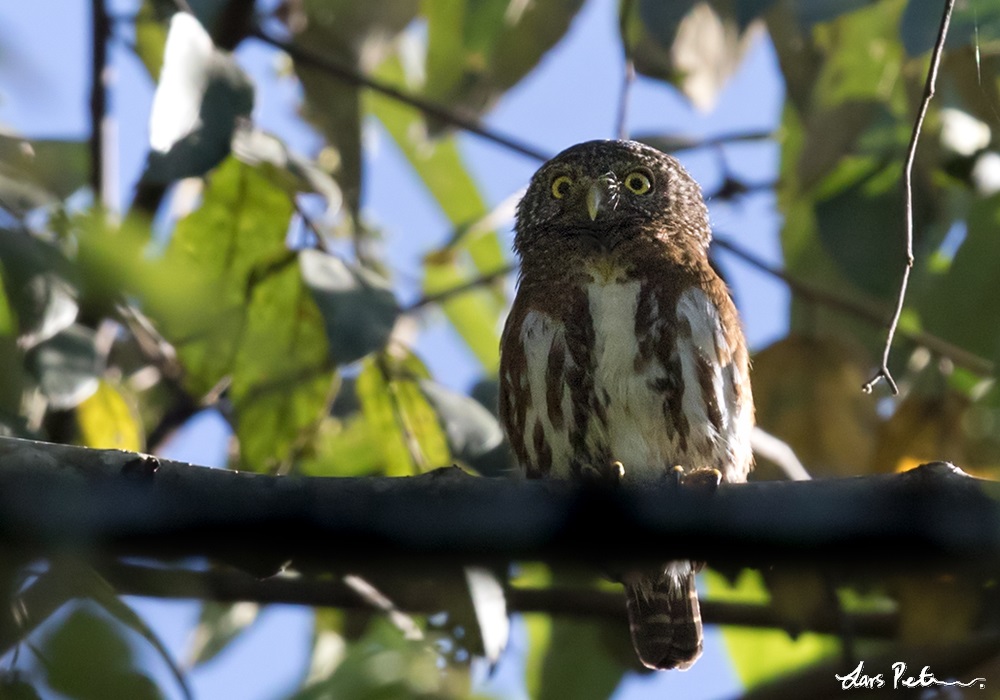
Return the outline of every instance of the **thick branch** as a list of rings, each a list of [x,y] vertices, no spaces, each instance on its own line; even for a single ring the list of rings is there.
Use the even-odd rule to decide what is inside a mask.
[[[30,555],[69,549],[158,557],[203,556],[247,566],[292,560],[313,570],[334,570],[348,563],[408,560],[415,562],[503,562],[515,559],[590,562],[608,566],[620,561],[690,558],[731,565],[763,565],[786,560],[835,567],[961,567],[994,571],[1000,561],[1000,484],[974,479],[941,462],[905,474],[793,482],[765,482],[721,486],[713,495],[677,487],[669,480],[642,488],[585,488],[569,482],[476,478],[451,469],[411,478],[322,478],[276,477],[207,469],[114,451],[102,451],[6,438],[0,440],[0,544]]]

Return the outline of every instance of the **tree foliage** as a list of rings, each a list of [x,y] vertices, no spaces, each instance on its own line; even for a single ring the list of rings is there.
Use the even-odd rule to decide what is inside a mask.
[[[115,17],[111,41],[127,40],[156,85],[146,166],[130,206],[121,214],[102,205],[101,179],[90,174],[87,141],[0,135],[0,423],[3,434],[91,446],[154,451],[199,411],[215,411],[231,426],[230,468],[321,476],[418,474],[455,461],[480,474],[499,475],[508,465],[493,410],[500,330],[510,298],[509,203],[495,208],[469,166],[459,136],[471,127],[502,150],[532,141],[530,132],[508,139],[479,123],[570,33],[583,2],[290,0],[279,5],[222,0],[192,1],[193,17],[168,0],[141,0],[133,16]],[[1000,1],[957,4],[939,82],[914,165],[914,272],[890,366],[902,392],[876,400],[859,392],[878,362],[904,262],[903,162],[944,3],[925,0],[687,0],[620,0],[617,48],[643,77],[709,113],[754,42],[771,42],[787,93],[773,134],[738,134],[703,145],[675,132],[634,134],[664,149],[718,155],[747,139],[768,139],[781,151],[772,193],[780,220],[781,269],[720,254],[723,267],[751,262],[792,289],[788,335],[755,352],[754,388],[760,426],[788,443],[814,476],[837,476],[903,470],[929,460],[951,460],[981,477],[1000,477],[1000,394],[993,377],[1000,358],[1000,158],[995,131],[1000,123]],[[469,693],[468,655],[483,649],[420,617],[425,642],[408,641],[392,624],[323,609],[315,613],[310,671],[292,697],[466,697]],[[82,577],[73,588],[54,586],[38,609],[52,613],[71,597],[92,599],[26,639],[39,663],[6,673],[0,689],[31,698],[37,683],[72,697],[162,697],[129,640],[155,637],[97,577]],[[851,611],[889,605],[901,614],[900,637],[910,645],[936,641],[939,605],[961,600],[946,636],[965,639],[981,623],[982,591],[967,580],[903,577],[848,589],[826,572],[710,572],[705,581],[711,599],[775,602],[787,611],[789,631],[803,611],[835,603]],[[634,665],[621,624],[529,615],[524,678],[531,697],[606,697]],[[426,247],[416,301],[405,302],[406,274],[396,269],[366,206],[366,126],[375,122],[393,143],[452,229],[444,243]],[[281,71],[301,89],[293,106],[320,144],[303,155],[254,126],[255,81],[228,50],[260,42],[286,47]],[[847,642],[835,636],[726,628],[724,641],[746,689],[835,657]],[[443,322],[481,370],[473,399],[448,388],[415,351],[414,327]],[[213,658],[257,619],[252,609],[205,604],[192,664]],[[63,571],[58,561],[39,569],[0,555],[0,571],[12,597]],[[461,576],[440,584],[466,622],[479,613],[476,588]],[[753,186],[728,169],[710,204],[737,202]],[[504,585],[548,585],[566,574],[525,564]],[[779,468],[762,458],[756,478],[782,478]],[[601,585],[571,574],[573,585]],[[741,250],[729,230],[718,237]]]

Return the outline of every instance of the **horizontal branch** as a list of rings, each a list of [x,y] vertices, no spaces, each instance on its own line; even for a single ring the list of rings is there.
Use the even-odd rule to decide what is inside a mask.
[[[261,580],[240,571],[174,569],[119,563],[106,563],[97,566],[97,570],[120,594],[152,597],[196,599],[228,603],[289,604],[347,609],[370,609],[370,605],[342,581],[328,578],[318,579],[302,576],[279,576]],[[838,634],[846,627],[855,635],[872,638],[893,638],[897,631],[899,615],[895,612],[850,613],[841,617],[829,610],[818,611],[809,619],[796,619],[794,625],[774,607],[767,605],[721,602],[708,599],[701,602],[704,623],[758,628],[785,629],[794,635],[807,631]],[[512,612],[563,615],[577,618],[594,617],[626,620],[623,592],[580,588],[513,588],[506,590],[507,609]],[[402,587],[393,595],[393,602],[398,609],[412,613],[435,613],[449,604],[428,587]]]
[[[0,544],[31,554],[67,549],[155,557],[204,556],[244,567],[289,561],[314,570],[334,570],[348,563],[390,561],[486,563],[525,560],[588,562],[608,567],[621,562],[690,558],[734,566],[794,562],[844,567],[961,567],[995,571],[1000,560],[1000,484],[972,478],[944,462],[927,465],[908,473],[802,482],[761,482],[721,486],[712,494],[676,486],[669,480],[645,486],[601,489],[568,482],[478,478],[450,468],[411,478],[332,478],[278,477],[210,469],[132,454],[4,438],[0,439]]]

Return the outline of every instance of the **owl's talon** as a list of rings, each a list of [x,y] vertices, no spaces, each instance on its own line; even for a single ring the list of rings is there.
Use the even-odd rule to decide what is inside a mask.
[[[625,469],[623,463],[616,460],[611,463],[610,477],[617,482],[624,480],[625,474]]]
[[[674,486],[679,487],[683,484],[685,476],[685,469],[680,465],[674,465],[667,474],[667,477],[672,480]]]
[[[624,465],[619,461],[612,461],[606,467],[602,468],[592,465],[583,465],[579,467],[578,472],[580,479],[587,483],[599,486],[618,486],[624,478],[625,472]]]
[[[681,483],[683,486],[708,493],[714,493],[722,481],[722,474],[719,469],[708,467],[700,467],[681,477]]]

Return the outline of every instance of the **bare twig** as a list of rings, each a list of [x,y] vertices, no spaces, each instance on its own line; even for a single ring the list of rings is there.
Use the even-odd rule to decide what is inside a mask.
[[[628,111],[632,87],[634,83],[636,75],[630,42],[628,40],[627,27],[634,5],[634,0],[624,0],[621,7],[619,19],[624,56],[624,72],[622,85],[619,97],[619,106],[617,118],[617,138],[624,140],[628,139],[629,134],[628,127]]]
[[[390,620],[403,634],[406,639],[413,640],[423,640],[423,634],[413,618],[399,609],[393,601],[362,577],[351,574],[343,577],[344,584],[350,588],[367,605],[384,613]]]
[[[754,454],[769,460],[779,467],[790,480],[808,480],[812,477],[798,459],[793,449],[784,441],[759,427],[755,426],[751,435],[751,442]]]
[[[617,137],[622,140],[627,140],[629,137],[628,120],[628,110],[630,102],[631,90],[635,80],[636,74],[634,64],[632,60],[628,57],[625,64],[623,81],[620,94],[619,103]]]
[[[367,88],[415,108],[436,119],[469,132],[528,157],[543,161],[549,158],[545,153],[515,138],[498,132],[483,125],[477,120],[460,115],[443,106],[417,96],[409,94],[376,79],[363,75],[353,68],[327,56],[321,56],[300,46],[273,37],[256,27],[249,35],[261,41],[285,52],[294,60],[320,69],[338,79],[355,86]]]
[[[714,245],[729,252],[755,268],[784,282],[793,292],[801,297],[853,316],[878,326],[884,326],[888,312],[826,290],[791,276],[767,263],[760,258],[728,239],[716,236],[713,240]],[[995,367],[992,362],[967,351],[935,335],[922,331],[911,331],[900,329],[899,334],[943,357],[947,358],[956,364],[983,376],[993,376]]]
[[[888,368],[888,364],[892,343],[903,309],[910,274],[914,264],[913,247],[913,215],[912,172],[916,150],[923,123],[930,103],[934,96],[938,72],[955,0],[946,0],[937,39],[932,54],[923,96],[917,117],[914,123],[904,168],[906,257],[904,269],[894,313],[888,330],[880,370],[861,387],[865,393],[871,393],[875,385],[883,379],[887,382],[893,394],[898,394],[898,388]]]
[[[315,247],[319,250],[328,254],[331,252],[327,244],[324,236],[310,215],[304,209],[296,196],[291,196],[290,199],[296,212],[301,219],[303,223],[313,235],[315,239]],[[358,251],[356,245],[355,254],[357,255]]]
[[[90,183],[95,203],[101,203],[104,198],[104,121],[107,108],[107,94],[105,82],[105,72],[107,57],[107,45],[111,29],[111,24],[103,0],[92,0],[92,52],[90,106],[91,131],[89,143],[90,147]]]
[[[481,287],[490,285],[498,279],[513,273],[517,269],[515,265],[507,265],[503,267],[470,280],[454,287],[434,293],[425,295],[415,301],[401,312],[405,314],[413,313],[429,305],[439,304],[452,298],[469,292]]]

